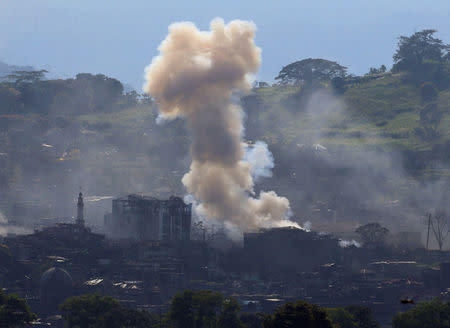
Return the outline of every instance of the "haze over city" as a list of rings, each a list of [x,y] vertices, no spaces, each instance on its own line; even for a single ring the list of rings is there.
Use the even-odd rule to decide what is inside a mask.
[[[0,2],[0,327],[237,328],[319,327],[324,328],[447,328],[450,317],[450,5],[448,1],[423,2],[299,1],[194,2],[9,0]]]

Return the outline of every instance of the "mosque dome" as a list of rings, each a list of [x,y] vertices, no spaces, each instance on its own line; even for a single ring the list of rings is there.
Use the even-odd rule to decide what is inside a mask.
[[[41,277],[41,289],[55,289],[57,290],[61,288],[65,289],[72,288],[73,280],[69,273],[65,270],[61,268],[52,267],[43,273]]]
[[[65,270],[61,268],[53,267],[43,273],[41,277],[40,286],[40,297],[42,309],[42,312],[47,313],[56,313],[59,304],[61,304],[64,300],[72,295],[73,280],[69,273]]]

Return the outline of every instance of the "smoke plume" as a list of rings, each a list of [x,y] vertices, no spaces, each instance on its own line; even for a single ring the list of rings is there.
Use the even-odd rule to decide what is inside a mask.
[[[14,225],[10,225],[6,216],[0,211],[0,237],[4,237],[8,236],[8,234],[18,235],[27,234],[31,233],[31,230],[24,227]]]
[[[235,20],[226,25],[222,19],[216,19],[211,22],[211,30],[207,32],[198,30],[192,23],[183,22],[170,25],[168,35],[159,48],[160,53],[146,69],[144,91],[155,98],[162,117],[168,119],[179,117],[185,118],[192,137],[191,155],[192,159],[190,170],[182,179],[183,184],[198,202],[197,213],[207,218],[222,220],[246,231],[262,227],[296,225],[288,219],[290,208],[288,198],[278,196],[274,191],[262,192],[256,197],[253,188],[252,165],[244,159],[245,153],[245,146],[243,142],[243,114],[240,106],[233,102],[233,96],[249,90],[251,86],[249,76],[257,71],[261,62],[261,51],[254,43],[255,25],[250,22]]]
[[[256,183],[262,178],[272,177],[272,170],[274,166],[274,159],[272,153],[270,152],[266,143],[261,141],[257,141],[253,146],[247,146],[247,148],[244,156],[244,160],[250,164],[251,175]]]

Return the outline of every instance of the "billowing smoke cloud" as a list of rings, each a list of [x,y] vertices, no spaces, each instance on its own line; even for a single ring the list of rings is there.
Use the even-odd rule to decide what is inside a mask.
[[[160,115],[165,118],[184,117],[192,135],[192,144],[191,149],[192,161],[189,172],[183,176],[182,182],[199,203],[196,209],[199,214],[207,218],[223,220],[233,224],[244,230],[250,230],[262,227],[296,225],[288,220],[290,206],[287,198],[280,197],[273,191],[261,192],[257,198],[253,190],[252,165],[244,160],[245,147],[242,141],[243,133],[243,114],[241,108],[233,102],[233,95],[247,91],[251,88],[249,75],[257,71],[261,62],[261,51],[254,43],[255,25],[250,22],[236,20],[226,24],[220,19],[216,19],[211,22],[211,32],[200,31],[191,23],[174,23],[169,28],[169,34],[159,47],[160,54],[146,69],[146,82],[144,91],[155,98],[159,107]]]

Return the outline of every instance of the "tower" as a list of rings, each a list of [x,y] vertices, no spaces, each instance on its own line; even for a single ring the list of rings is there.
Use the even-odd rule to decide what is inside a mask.
[[[85,223],[84,218],[84,207],[83,196],[81,192],[79,194],[77,205],[77,215],[76,224],[80,226],[84,226]]]

